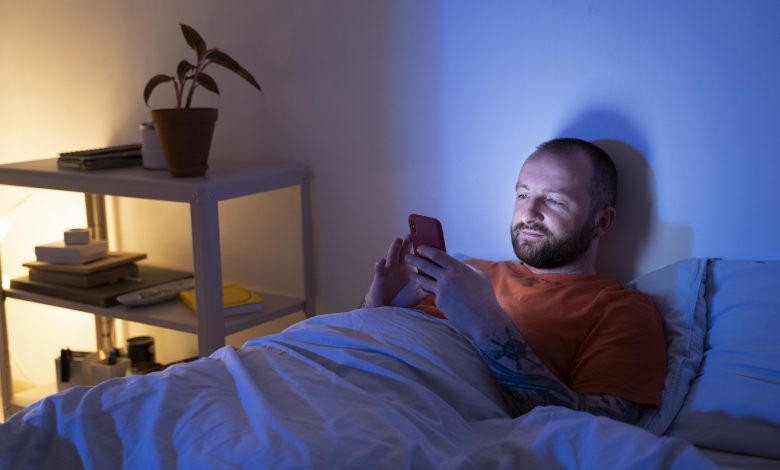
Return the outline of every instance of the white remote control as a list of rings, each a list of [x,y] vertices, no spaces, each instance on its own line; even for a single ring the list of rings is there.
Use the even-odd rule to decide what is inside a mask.
[[[156,303],[172,299],[178,296],[180,292],[190,289],[194,287],[194,277],[184,279],[170,282],[124,294],[117,297],[117,301],[128,306],[138,306]]]

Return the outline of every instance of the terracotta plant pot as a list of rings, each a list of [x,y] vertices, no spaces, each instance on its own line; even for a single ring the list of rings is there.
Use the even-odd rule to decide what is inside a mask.
[[[192,108],[188,109],[160,109],[151,111],[152,119],[155,125],[166,160],[169,173],[175,177],[193,177],[205,175],[208,168],[207,163],[215,124],[218,114],[218,110],[213,108]]]

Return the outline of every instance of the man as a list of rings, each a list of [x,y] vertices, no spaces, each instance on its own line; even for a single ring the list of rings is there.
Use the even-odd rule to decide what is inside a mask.
[[[625,288],[617,281],[598,276],[595,265],[599,242],[614,224],[617,171],[608,155],[592,143],[567,137],[542,143],[523,165],[516,184],[516,199],[511,226],[512,243],[519,262],[459,261],[432,247],[419,247],[415,255],[408,239],[396,239],[390,246],[386,258],[376,262],[374,279],[363,303],[368,307],[386,305],[413,307],[444,317],[458,330],[472,341],[506,391],[515,412],[521,415],[536,406],[558,405],[634,423],[644,406],[659,406],[667,357],[662,322],[650,297]]]

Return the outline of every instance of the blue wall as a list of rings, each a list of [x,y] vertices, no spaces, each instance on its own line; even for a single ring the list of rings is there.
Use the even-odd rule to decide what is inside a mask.
[[[631,252],[631,268],[602,259],[604,268],[624,278],[687,256],[716,256],[732,258],[780,258],[777,181],[780,170],[778,143],[780,136],[780,26],[780,1],[684,1],[639,2],[603,1],[439,2],[437,37],[439,57],[436,80],[440,83],[438,132],[442,181],[439,207],[452,245],[482,256],[504,258],[512,256],[507,236],[515,175],[526,154],[540,141],[562,134],[603,141],[614,152],[623,176],[618,226],[611,241],[620,246],[609,253]]]
[[[196,96],[197,106],[219,106],[220,115],[212,148],[213,158],[236,157],[301,161],[312,167],[319,311],[328,312],[356,307],[369,284],[373,261],[381,257],[394,236],[405,234],[407,213],[419,211],[442,218],[450,250],[492,259],[513,259],[508,232],[516,175],[525,157],[540,142],[563,134],[597,140],[613,153],[622,176],[616,226],[602,247],[601,270],[624,279],[689,256],[780,259],[777,184],[780,110],[780,0],[619,1],[615,0],[402,0],[256,1],[169,0],[143,3],[78,0],[77,7],[49,0],[42,3],[11,3],[0,19],[0,69],[3,73],[0,153],[5,160],[48,156],[61,149],[138,140],[138,123],[149,118],[140,93],[149,76],[171,70],[188,51],[176,28],[179,21],[194,25],[209,41],[234,55],[264,86],[262,97],[230,74],[213,71],[223,94]],[[267,221],[278,221],[259,200],[238,203],[225,215],[225,246],[275,247],[241,251],[222,268],[247,283],[290,294],[301,290],[296,271],[299,241]],[[175,221],[143,208],[146,226],[158,226],[166,241],[152,242],[137,222],[122,224],[123,249],[170,253],[186,266],[188,236]],[[5,264],[19,267],[31,248],[17,224],[6,243],[19,239],[18,259],[6,254]],[[274,211],[293,214],[299,202],[293,198],[288,204],[274,202]],[[155,108],[171,105],[164,91],[152,97]]]

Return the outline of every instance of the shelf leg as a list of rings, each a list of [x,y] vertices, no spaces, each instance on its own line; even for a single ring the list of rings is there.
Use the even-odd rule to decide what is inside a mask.
[[[196,328],[198,340],[198,356],[207,356],[225,344],[225,330],[222,303],[222,282],[219,227],[218,204],[214,199],[213,194],[203,198],[196,198],[190,203],[195,280],[196,300]]]
[[[101,194],[85,193],[85,206],[88,226],[91,230],[91,238],[97,240],[107,240],[107,221],[105,201],[105,195]],[[108,357],[113,346],[113,340],[111,336],[113,329],[113,319],[108,318],[103,316],[95,315],[96,344],[99,352],[101,352],[104,358]]]
[[[310,178],[306,177],[301,183],[300,188],[302,225],[303,253],[304,291],[305,304],[304,311],[307,318],[316,315],[315,304],[315,273],[314,268],[312,216]]]
[[[95,321],[97,347],[98,351],[102,352],[104,356],[104,359],[110,356],[111,351],[114,347],[113,328],[114,330],[114,319],[104,316],[98,315],[94,315]]]
[[[0,386],[2,402],[2,407],[3,423],[11,417],[12,383],[10,368],[10,361],[8,337],[5,306],[5,295],[0,286]]]
[[[91,230],[92,238],[98,240],[107,240],[107,221],[105,205],[105,196],[101,194],[85,193],[85,204],[88,226]]]

